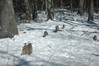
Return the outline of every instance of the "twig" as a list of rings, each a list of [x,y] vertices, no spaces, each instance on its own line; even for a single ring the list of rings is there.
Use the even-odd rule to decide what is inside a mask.
[[[50,60],[54,54],[55,52],[55,50],[49,58],[48,61],[50,61]]]

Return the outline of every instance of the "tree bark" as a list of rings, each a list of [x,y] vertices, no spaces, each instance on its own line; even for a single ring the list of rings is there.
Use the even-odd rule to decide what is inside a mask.
[[[12,0],[0,0],[0,5],[1,3],[0,7],[1,11],[0,9],[0,15],[1,13],[0,18],[1,25],[0,38],[12,37],[11,38],[15,35],[18,34],[17,24],[16,23],[14,10]]]
[[[93,21],[93,0],[88,0],[88,21]]]

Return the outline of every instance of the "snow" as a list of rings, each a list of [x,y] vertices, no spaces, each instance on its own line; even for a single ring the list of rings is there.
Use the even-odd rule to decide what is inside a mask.
[[[65,13],[65,14],[62,18],[59,16],[61,16],[60,14],[56,14],[56,16],[55,20],[52,21],[52,20],[47,21],[38,23],[36,22],[31,21],[31,23],[20,23],[22,24],[18,25],[19,35],[17,35],[13,38],[10,38],[0,39],[0,66],[99,66],[99,42],[99,38],[98,39],[97,41],[95,41],[92,39],[94,35],[97,35],[98,38],[99,36],[99,29],[98,31],[99,25],[99,20],[97,19],[94,20],[94,23],[96,24],[91,24],[87,23],[85,18],[88,16],[86,15],[83,17],[81,17],[74,12],[75,13],[72,13],[70,12],[70,15],[66,15],[69,14],[69,13]],[[28,42],[32,43],[33,49],[33,53],[30,55],[22,55],[21,56],[22,48],[24,45],[24,43],[30,43]],[[54,33],[53,30],[54,30],[56,25],[58,25],[60,29],[61,30],[56,33]],[[43,35],[44,31],[46,31],[50,34],[44,38]],[[64,23],[65,27],[64,29],[61,29],[61,28]],[[60,18],[63,20],[56,20]],[[41,19],[41,14],[40,17]],[[96,13],[95,15],[97,15]]]

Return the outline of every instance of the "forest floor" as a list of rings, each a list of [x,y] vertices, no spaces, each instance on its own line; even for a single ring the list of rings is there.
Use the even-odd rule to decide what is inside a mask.
[[[13,38],[10,38],[0,39],[0,66],[99,66],[99,19],[99,14],[94,14],[94,21],[90,22],[86,22],[87,16],[88,15],[82,16],[80,16],[75,13],[77,12],[70,13],[72,12],[67,12],[63,13],[54,15],[57,17],[52,21],[53,20],[51,20],[39,23],[31,21],[31,23],[22,23],[18,25],[19,35],[17,35]],[[22,47],[24,46],[24,43],[32,43],[33,51],[31,55],[21,55],[22,51]],[[57,33],[54,33],[53,30],[54,30],[56,25],[58,25],[60,29]],[[44,38],[43,36],[45,30],[46,31],[50,34]],[[93,36],[96,35],[98,39],[95,41],[93,40]],[[62,27],[64,23],[65,27],[63,30]]]

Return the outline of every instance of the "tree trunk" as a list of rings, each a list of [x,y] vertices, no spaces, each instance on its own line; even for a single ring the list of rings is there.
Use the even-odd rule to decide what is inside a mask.
[[[45,10],[47,13],[47,7],[48,3],[47,0],[45,0]]]
[[[61,0],[61,5],[60,6],[62,10],[63,7],[63,0]]]
[[[33,7],[32,18],[34,21],[37,17],[37,0],[34,0],[33,3]]]
[[[93,0],[88,0],[88,21],[93,21]]]
[[[80,0],[79,2],[79,6],[78,15],[79,13],[82,17],[83,13],[83,8],[84,0]]]
[[[87,11],[87,3],[86,5],[87,1],[86,3],[87,0],[84,0],[84,5],[83,3],[84,7],[83,5],[84,9],[83,11]]]
[[[96,0],[96,10],[95,8],[96,12],[97,14],[99,9],[98,1],[99,0]]]
[[[52,1],[54,0],[47,0],[47,4],[48,2],[47,7],[47,11],[48,15],[47,16],[47,20],[51,19],[52,21],[54,16],[53,9],[53,2]]]
[[[96,3],[96,7],[98,10],[99,6],[99,0],[97,0]]]
[[[16,23],[14,10],[12,0],[0,0],[0,5],[1,3],[0,8],[1,9],[0,14],[1,14],[0,17],[1,26],[0,37],[1,38],[11,37],[11,39],[14,35],[18,34],[17,25]]]
[[[28,0],[24,0],[26,12],[26,19],[30,20],[31,18],[31,12],[30,5]]]
[[[72,4],[72,0],[70,0],[70,9],[72,10],[73,9]]]

